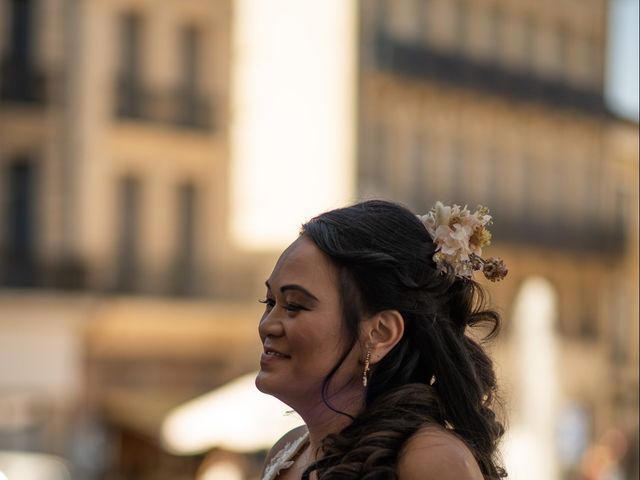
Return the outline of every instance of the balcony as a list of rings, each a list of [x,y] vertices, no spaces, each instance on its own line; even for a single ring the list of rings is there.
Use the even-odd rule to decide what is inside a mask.
[[[122,119],[147,122],[197,130],[210,130],[214,127],[212,100],[206,96],[189,90],[179,89],[171,91],[153,91],[143,86],[138,81],[127,79],[120,79],[117,85],[115,113],[118,118]]]
[[[211,103],[210,99],[192,92],[178,92],[173,99],[174,105],[172,114],[170,119],[173,124],[189,128],[200,129],[206,130],[212,127]]]
[[[71,290],[83,290],[88,287],[86,265],[75,259],[59,260],[55,262],[44,262],[28,251],[3,248],[0,252],[0,287],[23,288],[47,288]]]
[[[576,252],[617,256],[623,254],[625,247],[625,233],[623,225],[607,225],[598,222],[568,225],[551,219],[533,220],[529,218],[509,219],[492,209],[492,214],[497,221],[491,227],[494,237],[505,243],[547,248]]]
[[[490,228],[494,238],[502,244],[520,246],[616,257],[624,253],[629,246],[628,227],[621,216],[617,218],[579,212],[572,214],[565,212],[559,213],[561,206],[535,211],[525,199],[513,199],[519,203],[524,200],[525,207],[518,209],[509,208],[507,197],[498,201],[480,197],[467,205],[473,210],[478,203],[489,208],[494,222]],[[406,204],[417,212],[425,212],[435,204],[438,199],[454,198],[463,205],[467,203],[462,190],[450,185],[444,185],[441,191],[417,194]],[[359,195],[374,196],[386,196],[384,188],[360,190]]]
[[[23,61],[14,59],[10,57],[5,57],[0,62],[0,101],[5,102],[12,102],[31,105],[40,105],[44,104],[47,98],[46,91],[46,79],[44,75],[36,70],[33,66],[28,64]]]
[[[377,68],[410,77],[431,80],[449,85],[474,89],[497,95],[504,96],[517,100],[540,103],[549,107],[574,109],[586,114],[604,116],[611,115],[606,107],[602,92],[582,89],[558,80],[544,78],[529,72],[512,71],[500,65],[479,62],[454,53],[438,51],[426,45],[401,41],[380,30],[376,35],[374,52]]]

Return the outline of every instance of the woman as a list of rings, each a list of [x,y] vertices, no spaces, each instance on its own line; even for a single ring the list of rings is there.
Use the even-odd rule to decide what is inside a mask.
[[[499,318],[495,312],[483,309],[482,291],[471,275],[480,269],[491,281],[500,279],[507,273],[500,259],[483,260],[481,249],[490,242],[488,210],[474,211],[439,204],[423,218],[400,206],[386,201],[369,201],[324,213],[305,224],[299,237],[283,252],[266,284],[265,310],[258,328],[264,347],[256,387],[290,405],[303,418],[305,425],[286,434],[272,449],[265,462],[264,480],[316,479],[489,480],[507,476],[497,461],[497,444],[504,430],[492,411],[497,383],[491,361],[477,342],[464,334],[467,327],[487,323],[491,328],[488,338],[497,333]]]

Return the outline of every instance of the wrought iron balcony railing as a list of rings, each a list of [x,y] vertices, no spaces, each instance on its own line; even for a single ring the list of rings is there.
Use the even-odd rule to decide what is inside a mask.
[[[0,100],[5,101],[27,104],[33,104],[37,105],[42,104],[47,100],[46,83],[46,78],[44,74],[23,61],[17,60],[8,56],[0,60]]]
[[[125,119],[159,123],[200,130],[208,130],[214,127],[212,100],[206,96],[189,90],[177,89],[173,91],[153,92],[149,89],[142,86],[140,82],[134,80],[122,78],[117,84],[116,95],[116,116]]]
[[[375,62],[379,68],[403,75],[437,81],[451,85],[477,89],[491,93],[510,97],[516,99],[540,103],[553,107],[576,109],[589,114],[609,115],[602,92],[585,89],[559,80],[544,78],[531,72],[514,71],[494,63],[483,63],[452,52],[438,51],[427,45],[402,41],[383,31],[378,31],[375,40]]]

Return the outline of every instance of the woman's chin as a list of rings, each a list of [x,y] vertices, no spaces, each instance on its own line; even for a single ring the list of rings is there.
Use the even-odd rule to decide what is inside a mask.
[[[259,371],[257,375],[255,380],[255,384],[258,390],[263,393],[272,395],[275,393],[271,387],[269,379],[269,375],[262,371]]]

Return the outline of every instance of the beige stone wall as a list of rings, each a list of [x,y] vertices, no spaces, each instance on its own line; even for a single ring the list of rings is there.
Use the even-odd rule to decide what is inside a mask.
[[[374,25],[382,15],[377,13],[376,5],[383,5],[386,21],[384,27],[403,40],[425,42],[439,50],[462,53],[471,57],[500,63],[515,69],[528,70],[553,78],[566,78],[585,86],[601,86],[603,82],[607,0],[574,0],[559,2],[527,0],[412,0],[371,2],[364,0],[361,4],[365,24]]]
[[[238,256],[229,239],[229,114],[231,43],[230,36],[232,6],[231,2],[195,0],[158,2],[148,0],[84,1],[74,9],[61,0],[34,9],[33,20],[35,63],[46,70],[50,100],[41,106],[4,105],[0,114],[0,165],[12,162],[19,154],[32,154],[37,168],[37,227],[36,250],[39,261],[49,265],[69,253],[88,269],[88,280],[90,288],[107,289],[112,287],[120,216],[118,209],[119,182],[127,175],[138,177],[141,187],[141,216],[140,235],[143,290],[162,293],[166,288],[168,270],[175,254],[178,224],[177,188],[184,182],[193,182],[196,190],[196,245],[197,281],[205,294],[240,295],[248,271],[254,271],[257,259]],[[162,95],[175,91],[181,79],[180,30],[192,25],[200,32],[198,91],[212,102],[213,128],[190,129],[170,124],[121,118],[115,114],[121,36],[119,32],[119,17],[132,11],[142,17],[140,69],[142,87]],[[165,106],[155,101],[150,108],[160,113]],[[1,7],[10,15],[8,2],[2,2]],[[1,208],[0,221],[6,213],[6,208]]]
[[[612,424],[625,429],[637,416],[638,348],[638,161],[637,125],[606,115],[594,115],[583,110],[530,101],[519,101],[506,95],[488,93],[480,88],[462,87],[376,65],[374,35],[380,27],[400,43],[457,53],[465,58],[530,73],[544,79],[561,79],[574,87],[602,93],[607,2],[488,1],[458,2],[434,0],[422,3],[422,11],[412,2],[384,2],[387,20],[382,20],[373,2],[362,1],[362,57],[364,65],[360,82],[360,193],[362,197],[386,197],[402,201],[414,209],[425,210],[437,199],[452,203],[486,204],[493,210],[496,226],[509,225],[512,231],[523,227],[519,220],[544,227],[553,239],[554,230],[567,225],[583,229],[586,235],[624,233],[624,246],[581,250],[579,238],[566,246],[538,243],[517,235],[511,240],[496,235],[491,254],[503,257],[511,270],[506,281],[487,286],[504,319],[504,332],[494,349],[507,400],[512,400],[518,385],[513,339],[514,303],[524,281],[537,275],[550,281],[558,296],[558,318],[554,330],[558,344],[558,379],[561,386],[559,406],[572,401],[582,402],[591,414],[594,439]],[[464,38],[455,35],[456,5],[466,5]],[[422,36],[414,32],[418,11],[432,12],[422,27]],[[565,54],[559,52],[564,37]]]

